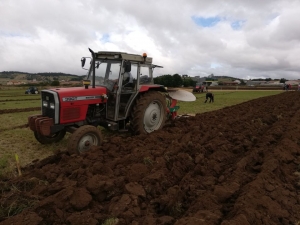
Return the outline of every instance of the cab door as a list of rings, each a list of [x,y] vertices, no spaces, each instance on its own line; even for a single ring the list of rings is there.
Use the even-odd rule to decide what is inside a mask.
[[[134,99],[137,94],[138,86],[137,84],[139,67],[138,63],[131,62],[131,70],[130,72],[132,76],[133,82],[133,84],[129,86],[128,86],[122,82],[124,77],[125,73],[121,73],[119,85],[120,97],[119,101],[118,120],[125,119],[126,119],[126,113],[131,103]]]
[[[108,82],[109,84],[110,85],[106,85],[107,89],[107,96],[108,96],[106,108],[106,118],[110,120],[116,121],[118,117],[119,96],[120,94],[119,95],[118,85],[120,80],[120,76],[121,62],[108,62],[107,65],[105,73],[104,82]]]

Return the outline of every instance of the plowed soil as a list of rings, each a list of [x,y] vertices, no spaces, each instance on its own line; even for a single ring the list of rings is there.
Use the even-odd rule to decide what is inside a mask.
[[[118,225],[128,224],[137,225],[201,225],[220,224],[224,225],[281,224],[300,224],[300,196],[299,192],[300,158],[300,92],[293,91],[254,100],[217,111],[196,115],[195,117],[181,118],[168,125],[162,130],[147,135],[133,136],[120,135],[111,137],[100,147],[81,155],[69,155],[63,151],[43,160],[34,162],[23,170],[23,177],[1,181],[0,208],[0,225],[20,224],[25,225],[68,224],[92,225],[101,224],[108,218],[118,218]]]
[[[0,114],[12,113],[21,112],[27,112],[41,110],[41,107],[29,107],[31,108],[27,108],[13,109],[4,109],[0,110]]]

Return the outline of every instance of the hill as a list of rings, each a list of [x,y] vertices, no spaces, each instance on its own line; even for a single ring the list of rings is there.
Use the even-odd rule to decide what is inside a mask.
[[[86,75],[82,75],[78,76],[78,75],[62,73],[54,72],[49,72],[33,73],[14,71],[4,71],[0,72],[0,84],[6,85],[5,84],[9,81],[17,81],[23,83],[27,83],[31,81],[41,82],[45,82],[49,81],[58,80],[63,81],[61,80],[70,81],[79,81],[83,79]]]

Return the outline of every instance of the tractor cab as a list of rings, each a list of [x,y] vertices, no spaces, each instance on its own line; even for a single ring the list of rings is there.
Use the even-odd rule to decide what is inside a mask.
[[[106,118],[108,120],[116,122],[116,124],[111,123],[111,126],[115,124],[117,130],[124,128],[130,116],[134,101],[136,99],[140,92],[147,91],[152,88],[161,90],[162,92],[166,90],[160,85],[154,85],[153,78],[153,69],[160,66],[152,65],[152,58],[148,57],[145,53],[143,55],[129,54],[122,52],[104,52],[102,51],[94,53],[91,49],[92,56],[86,79],[90,84],[89,88],[94,88],[98,86],[103,86],[107,88],[107,93]],[[86,58],[82,58],[82,66],[84,69]]]

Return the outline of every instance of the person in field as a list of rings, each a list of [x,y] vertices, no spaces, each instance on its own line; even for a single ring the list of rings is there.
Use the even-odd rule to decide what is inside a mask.
[[[210,99],[209,103],[214,102],[214,94],[210,92],[207,92],[206,95],[206,99],[204,103],[206,103],[208,99]]]

